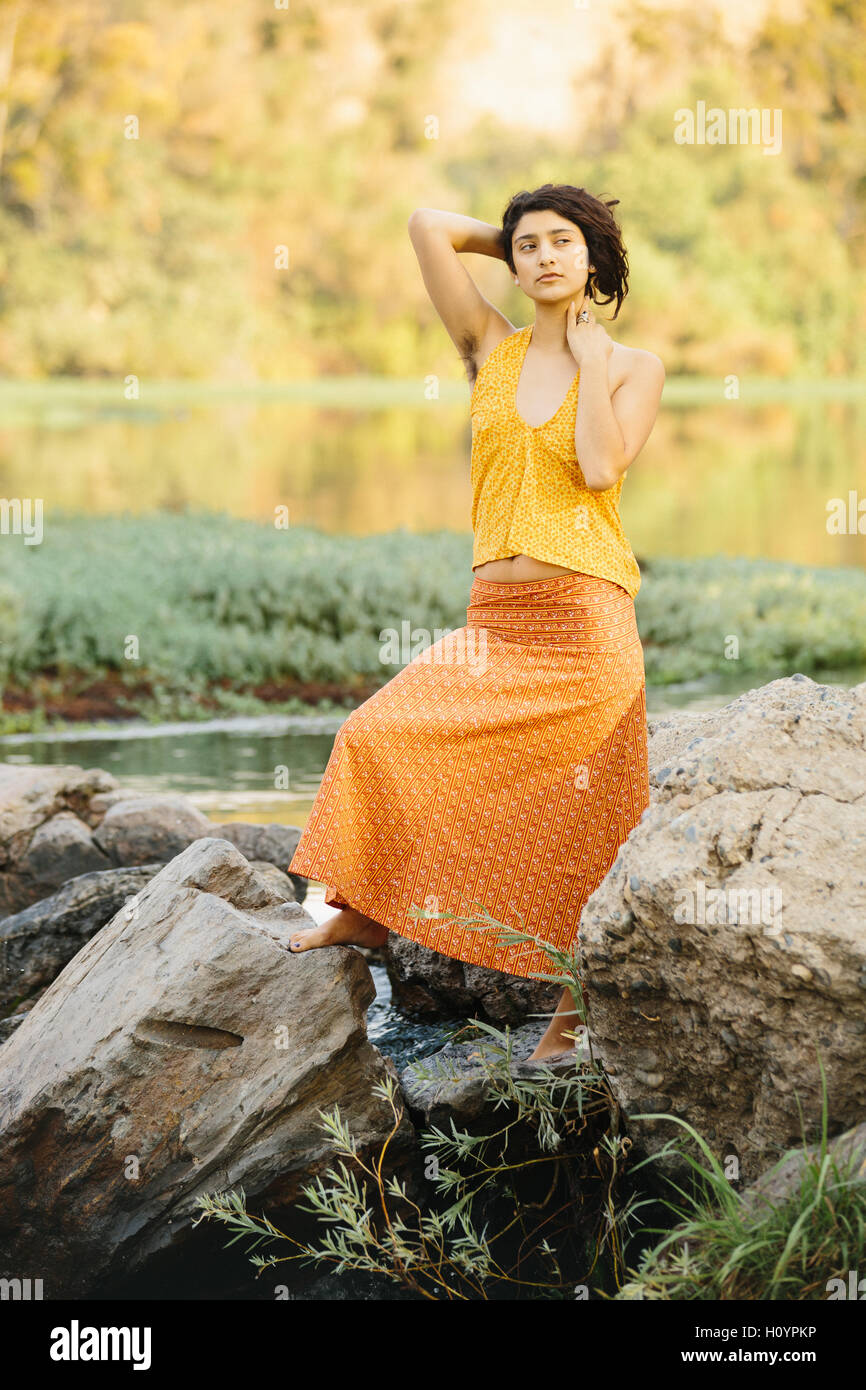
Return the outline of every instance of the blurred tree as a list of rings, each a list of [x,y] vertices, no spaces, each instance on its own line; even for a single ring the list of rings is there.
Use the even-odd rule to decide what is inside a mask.
[[[786,144],[791,162],[799,174],[820,184],[835,202],[834,223],[860,265],[866,264],[864,221],[866,214],[866,172],[863,165],[866,140],[866,8],[861,0],[812,0],[795,20],[771,13],[749,54],[754,71],[759,75],[768,103],[783,106]]]
[[[616,333],[661,351],[670,371],[716,371],[720,355],[765,372],[856,370],[863,362],[864,265],[862,260],[864,8],[853,0],[816,0],[796,26],[771,17],[745,48],[726,41],[709,11],[629,9],[594,79],[581,85],[589,132],[577,153],[487,116],[458,142],[430,138],[429,118],[438,112],[438,76],[449,42],[468,20],[457,0],[293,0],[285,11],[250,0],[219,8],[193,0],[0,0],[0,374],[28,378],[55,374],[246,379],[361,371],[399,375],[462,374],[455,355],[427,301],[406,235],[406,216],[417,203],[450,206],[494,221],[515,189],[558,178],[622,200],[618,211],[632,256],[633,290]],[[770,160],[753,149],[685,149],[672,141],[672,111],[701,98],[742,105],[747,89],[759,104],[784,107],[783,154]],[[472,266],[518,322],[530,307],[492,261]]]

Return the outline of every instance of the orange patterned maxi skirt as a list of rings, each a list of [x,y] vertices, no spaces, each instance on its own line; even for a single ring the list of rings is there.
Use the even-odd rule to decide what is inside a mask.
[[[497,947],[495,929],[474,931],[434,916],[444,912],[478,922],[478,906],[498,921],[569,950],[576,942],[581,912],[649,803],[644,659],[632,599],[621,585],[586,573],[570,573],[541,581],[500,583],[473,578],[466,625],[434,642],[348,717],[338,732],[309,820],[288,868],[325,885],[328,905],[352,907],[403,936],[462,961],[526,977],[551,970],[550,961],[534,943]]]

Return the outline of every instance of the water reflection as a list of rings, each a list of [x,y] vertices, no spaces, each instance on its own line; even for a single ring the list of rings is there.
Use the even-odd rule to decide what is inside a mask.
[[[382,407],[382,393],[368,382],[326,408],[297,401],[287,386],[263,395],[225,397],[178,386],[164,405],[157,405],[111,404],[85,391],[0,392],[0,484],[6,496],[41,496],[48,515],[55,507],[92,514],[195,508],[207,497],[209,508],[271,523],[276,505],[287,505],[293,523],[318,527],[332,534],[367,535],[395,529],[469,531],[470,507],[468,393],[458,382],[443,383],[440,400],[425,400],[422,383],[384,383],[401,403]],[[857,469],[866,418],[866,396],[825,397],[835,383],[819,381],[794,393],[793,399],[760,401],[748,380],[742,381],[742,400],[724,401],[720,382],[715,403],[696,403],[671,380],[652,437],[629,471],[621,502],[624,524],[638,555],[740,554],[822,565],[866,565],[866,533],[828,534],[827,505],[858,487]]]

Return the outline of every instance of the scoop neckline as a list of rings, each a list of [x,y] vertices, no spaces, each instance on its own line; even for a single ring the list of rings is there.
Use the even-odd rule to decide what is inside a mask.
[[[521,331],[526,335],[524,346],[517,360],[512,397],[512,406],[513,412],[520,424],[527,430],[534,432],[545,429],[557,419],[569,402],[573,391],[579,379],[580,371],[578,366],[571,383],[561,404],[550,418],[538,425],[530,425],[521,414],[517,406],[516,398],[521,374],[532,335],[534,325],[528,325]]]

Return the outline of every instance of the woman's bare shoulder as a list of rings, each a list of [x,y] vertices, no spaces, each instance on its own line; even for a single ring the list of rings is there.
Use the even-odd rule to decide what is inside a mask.
[[[665,371],[662,359],[655,353],[649,350],[629,346],[614,342],[610,365],[614,389],[641,376],[660,377],[664,381]]]
[[[629,374],[645,370],[660,370],[664,373],[664,365],[662,359],[655,353],[646,349],[627,346],[623,344],[615,343],[613,348],[620,353],[623,367]]]

